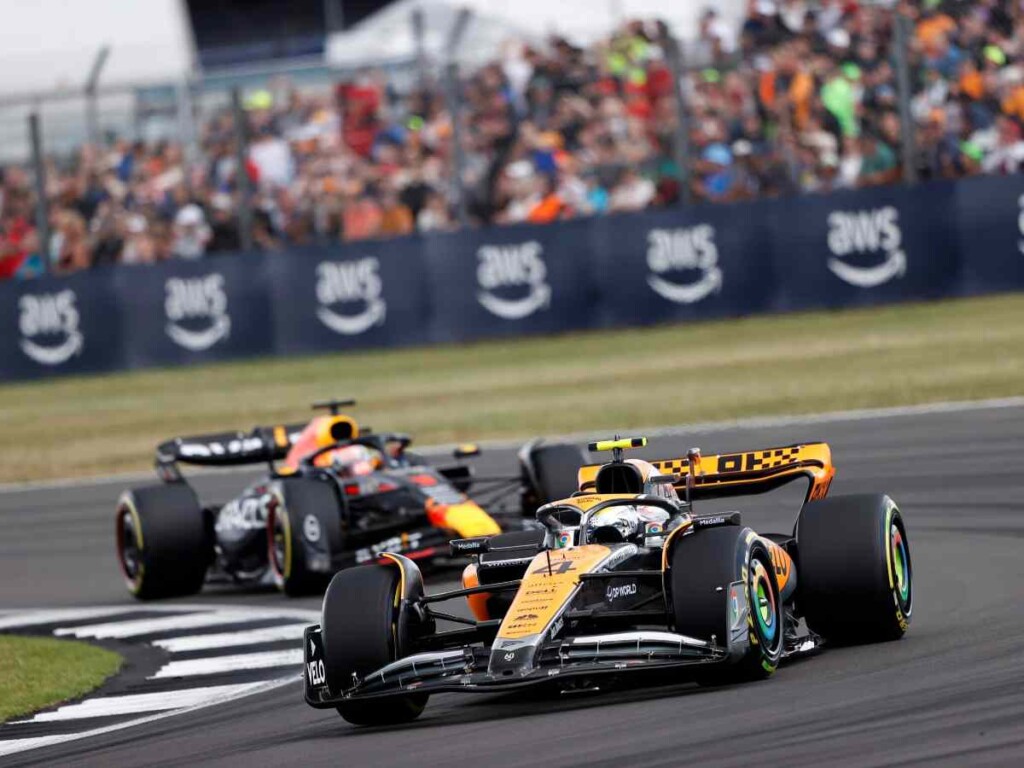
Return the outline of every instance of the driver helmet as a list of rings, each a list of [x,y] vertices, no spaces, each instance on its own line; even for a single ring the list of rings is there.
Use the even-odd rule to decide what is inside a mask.
[[[599,511],[590,518],[587,527],[587,541],[595,543],[640,542],[651,536],[663,536],[666,524],[670,517],[669,513],[659,507],[641,504],[613,506]]]
[[[332,450],[326,454],[330,467],[336,471],[341,477],[359,477],[372,474],[379,465],[379,461],[372,451],[364,445],[349,445]]]

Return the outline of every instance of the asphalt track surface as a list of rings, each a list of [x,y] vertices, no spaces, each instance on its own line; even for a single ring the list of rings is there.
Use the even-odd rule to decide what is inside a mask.
[[[824,439],[832,444],[838,471],[831,493],[885,491],[900,503],[909,527],[915,578],[915,610],[910,632],[901,642],[832,650],[784,667],[766,682],[711,690],[683,684],[545,699],[520,696],[436,695],[422,717],[409,727],[355,729],[332,712],[307,708],[298,683],[270,693],[98,737],[11,756],[5,764],[169,766],[173,765],[530,766],[830,766],[933,765],[1006,766],[1024,764],[1024,406],[733,431],[654,440],[649,453],[669,457],[696,443],[709,453]],[[128,603],[113,556],[111,511],[119,484],[87,485],[0,493],[0,608]],[[744,509],[744,521],[763,531],[790,530],[800,492],[783,490],[763,497],[731,500],[727,507]],[[218,590],[187,601],[275,605],[286,598],[270,593],[242,594]],[[207,496],[226,496],[239,485],[238,474],[200,477],[197,484]],[[512,469],[512,451],[496,451],[481,459],[484,470]],[[291,605],[316,609],[318,600],[301,600]]]

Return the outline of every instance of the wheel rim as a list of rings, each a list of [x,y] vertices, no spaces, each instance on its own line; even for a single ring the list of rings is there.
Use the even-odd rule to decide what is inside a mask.
[[[122,571],[129,586],[134,588],[138,584],[142,571],[142,551],[138,544],[139,538],[135,523],[134,516],[129,508],[121,508],[118,519],[117,537],[119,558]]]
[[[891,558],[894,574],[894,591],[901,607],[905,612],[910,603],[912,574],[909,553],[904,534],[894,520],[890,526],[890,542]]]
[[[778,634],[778,607],[774,590],[772,588],[770,577],[766,567],[760,559],[754,558],[751,563],[750,576],[750,592],[752,604],[752,611],[759,633],[768,647],[772,646]]]
[[[270,543],[269,552],[272,568],[277,575],[283,578],[286,574],[286,564],[288,560],[288,536],[287,525],[282,516],[274,510],[270,517]]]

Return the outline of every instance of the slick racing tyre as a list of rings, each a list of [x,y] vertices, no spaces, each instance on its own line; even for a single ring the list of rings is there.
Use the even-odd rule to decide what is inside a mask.
[[[399,591],[400,573],[397,567],[370,565],[351,568],[335,574],[323,599],[321,623],[327,686],[336,693],[353,683],[353,676],[362,677],[408,654],[410,625],[403,614]],[[419,716],[427,703],[428,694],[420,694],[376,700],[355,701],[338,705],[337,710],[346,721],[358,725],[384,725],[408,722]]]
[[[579,468],[587,463],[587,457],[578,446],[569,444],[542,444],[528,447],[521,461],[523,465],[523,495],[522,502],[524,516],[532,516],[538,507],[549,502],[569,497],[578,490],[577,477]]]
[[[131,489],[123,493],[117,504],[116,517],[116,543],[119,563],[129,590],[135,597],[143,600],[191,595],[200,591],[213,556],[212,534],[193,490],[184,482]]]
[[[803,613],[810,629],[831,641],[839,643],[871,642],[898,639],[904,634],[910,622],[913,605],[912,567],[907,532],[897,505],[888,496],[863,494],[834,497],[805,504],[798,517],[796,528],[798,585],[796,599],[797,608]]]
[[[678,541],[670,554],[671,575],[670,579],[671,599],[676,633],[709,641],[713,635],[720,646],[730,645],[731,656],[727,665],[716,664],[703,671],[697,681],[703,684],[718,684],[762,679],[774,673],[782,654],[784,638],[784,612],[775,575],[775,570],[767,547],[747,529],[734,525],[700,531]],[[731,594],[734,589],[743,589],[747,609],[745,618],[737,609],[742,603]],[[737,648],[731,648],[730,636],[738,634]]]
[[[332,554],[340,550],[341,528],[338,496],[330,483],[310,478],[288,478],[280,481],[274,492],[267,514],[268,560],[275,583],[288,596],[298,596],[322,593],[330,578],[330,561]],[[323,564],[314,571],[313,558],[320,558]]]

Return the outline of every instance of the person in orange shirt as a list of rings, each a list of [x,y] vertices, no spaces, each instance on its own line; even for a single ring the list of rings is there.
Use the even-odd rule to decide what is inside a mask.
[[[552,177],[544,176],[542,183],[542,196],[538,203],[528,212],[527,221],[538,224],[549,223],[563,217],[566,206],[557,191]]]

